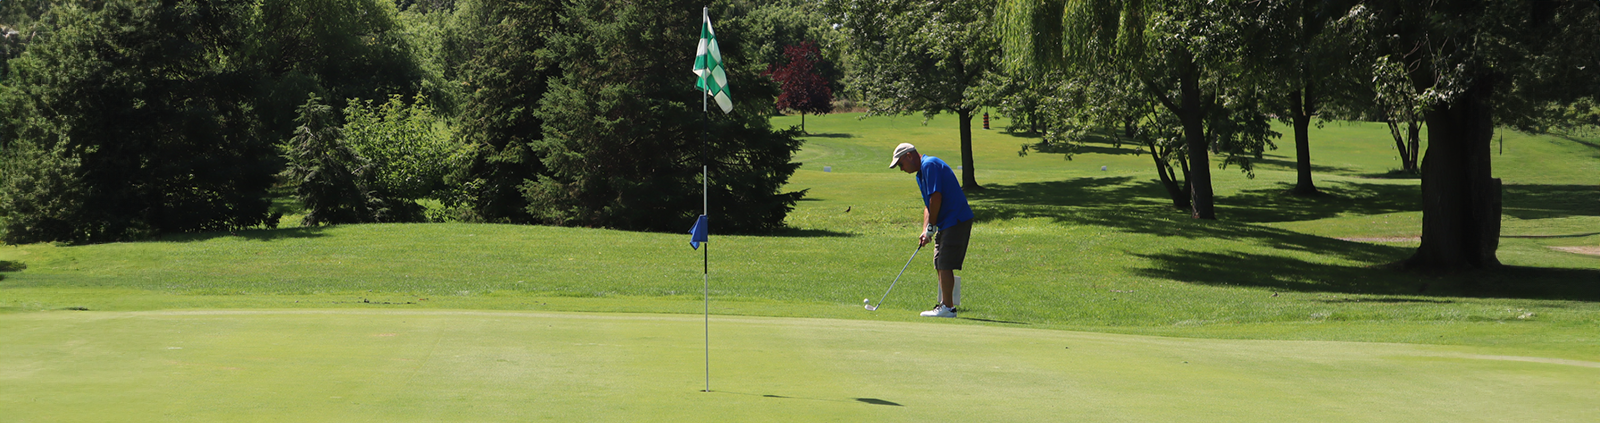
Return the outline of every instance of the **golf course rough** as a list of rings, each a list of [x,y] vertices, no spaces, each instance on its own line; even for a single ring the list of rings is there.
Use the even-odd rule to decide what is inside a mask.
[[[53,312],[0,314],[0,330],[7,338],[0,354],[0,404],[5,421],[824,421],[1172,421],[1291,422],[1368,421],[1439,422],[1600,422],[1600,362],[1502,355],[1477,347],[1345,342],[1185,339],[962,324],[715,316],[711,322],[711,393],[703,393],[705,358],[702,317],[677,315],[464,311],[307,310],[240,310],[232,311]]]

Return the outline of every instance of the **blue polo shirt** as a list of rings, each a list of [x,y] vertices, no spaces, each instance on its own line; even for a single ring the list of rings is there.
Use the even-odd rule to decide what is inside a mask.
[[[929,206],[930,200],[933,193],[937,192],[942,194],[941,207],[936,216],[936,224],[942,231],[961,222],[972,220],[974,215],[953,171],[945,162],[938,158],[930,155],[923,155],[920,169],[915,176],[924,201],[925,207]]]

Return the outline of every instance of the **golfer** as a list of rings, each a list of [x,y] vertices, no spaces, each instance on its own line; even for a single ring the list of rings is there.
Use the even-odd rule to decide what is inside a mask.
[[[895,148],[890,166],[915,175],[925,204],[922,231],[919,237],[919,248],[931,241],[935,242],[934,266],[938,275],[941,300],[932,310],[920,313],[925,317],[957,317],[952,298],[955,281],[954,271],[962,268],[970,236],[973,213],[953,171],[944,161],[936,157],[920,155],[912,144],[902,143]]]

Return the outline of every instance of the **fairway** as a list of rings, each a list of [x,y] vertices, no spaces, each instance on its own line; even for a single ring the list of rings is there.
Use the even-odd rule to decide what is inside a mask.
[[[1498,355],[1483,348],[1349,342],[1202,340],[965,325],[788,318],[719,317],[712,319],[712,393],[701,393],[704,368],[700,317],[679,315],[462,311],[260,310],[0,314],[0,330],[10,338],[0,353],[0,406],[9,421],[522,421],[1194,421],[1265,422],[1388,421],[1420,422],[1593,421],[1600,419],[1598,362]]]

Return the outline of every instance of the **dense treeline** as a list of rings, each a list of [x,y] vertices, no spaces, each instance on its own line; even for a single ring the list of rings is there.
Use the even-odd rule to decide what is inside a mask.
[[[821,40],[821,15],[805,12],[800,3],[724,2],[712,12],[727,33],[724,44],[739,95],[734,114],[702,116],[688,69],[699,30],[699,5],[677,0],[622,5],[599,1],[373,0],[84,0],[0,2],[0,209],[0,231],[5,242],[102,242],[145,238],[162,233],[228,230],[278,226],[281,216],[270,209],[273,192],[290,192],[305,209],[303,224],[446,220],[573,225],[644,230],[682,230],[699,211],[700,167],[708,161],[719,231],[756,232],[777,229],[802,193],[779,191],[796,166],[788,162],[798,145],[792,133],[769,127],[775,84],[759,74],[789,45]]]

